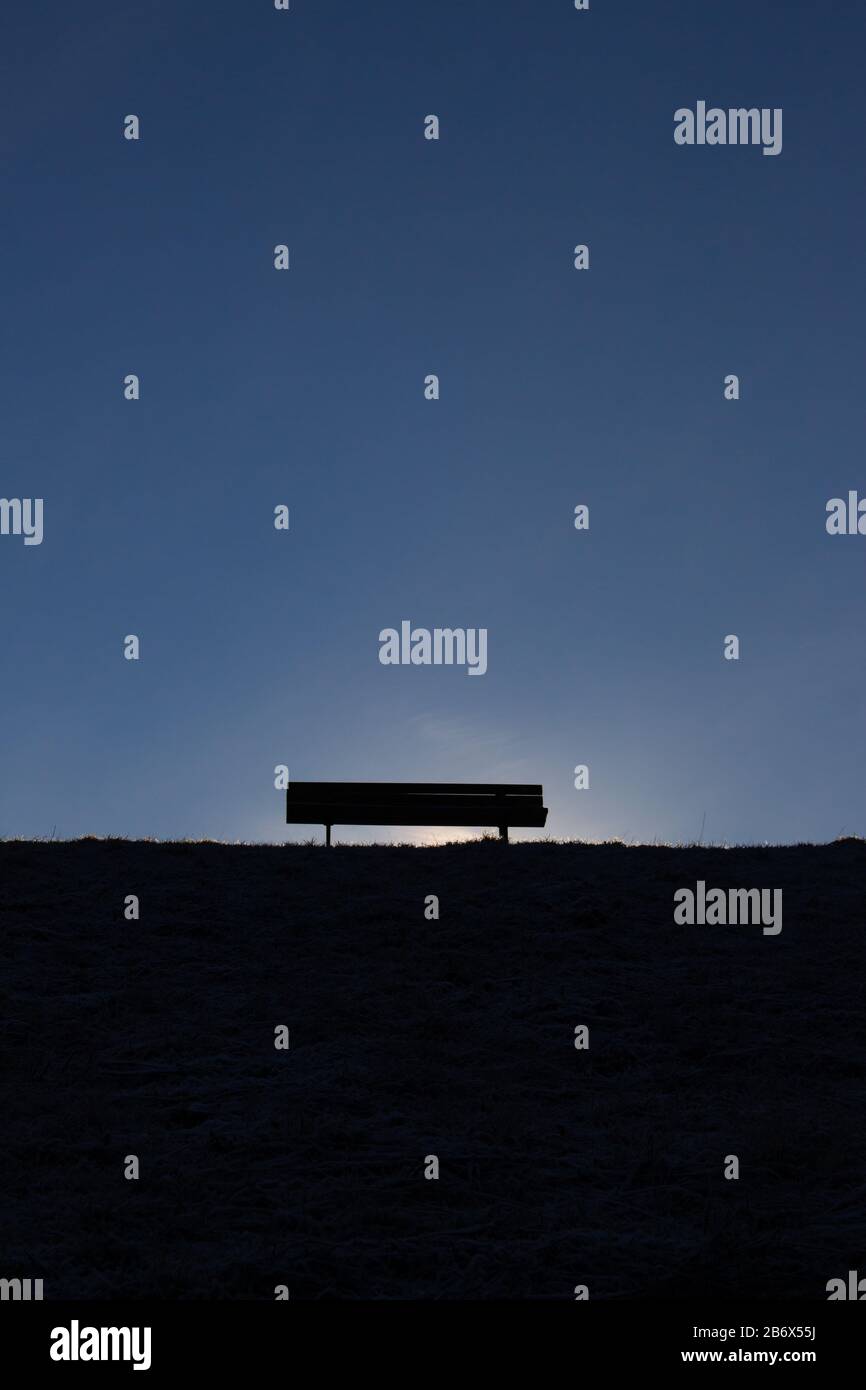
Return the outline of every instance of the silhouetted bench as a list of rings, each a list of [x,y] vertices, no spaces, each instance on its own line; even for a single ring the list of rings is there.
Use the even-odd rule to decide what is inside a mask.
[[[497,826],[502,840],[508,842],[508,827],[544,827],[547,816],[541,785],[422,783],[292,782],[287,792],[287,824],[324,824],[327,846],[331,844],[331,826],[336,825],[439,825],[473,827]]]

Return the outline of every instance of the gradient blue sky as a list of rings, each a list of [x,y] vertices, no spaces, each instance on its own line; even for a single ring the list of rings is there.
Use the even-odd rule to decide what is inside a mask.
[[[2,19],[3,329],[1,496],[45,498],[45,541],[37,548],[0,536],[3,606],[0,834],[205,836],[273,840],[313,833],[285,825],[272,767],[287,762],[294,778],[542,781],[554,836],[696,839],[743,841],[821,839],[864,831],[864,538],[826,535],[825,501],[866,485],[863,457],[863,58],[866,21],[862,7],[728,0],[598,0],[582,15],[566,0],[295,0],[287,15],[266,0],[150,1],[9,4]],[[784,152],[774,159],[753,148],[677,148],[672,113],[697,103],[784,108]],[[381,666],[377,633],[407,617],[419,626],[487,627],[489,672]],[[724,634],[740,635],[741,661],[722,660]],[[273,531],[273,506],[290,505],[291,532]],[[142,118],[140,143],[121,138],[124,115]],[[141,375],[142,400],[123,401],[126,373]],[[591,246],[590,272],[572,269],[575,243]],[[291,246],[292,270],[273,270],[275,243]],[[442,400],[423,400],[426,373],[441,375]],[[122,659],[125,634],[141,636],[142,660]],[[723,400],[723,377],[741,375],[741,401]],[[576,503],[590,504],[591,531],[572,529]],[[590,765],[591,790],[573,790],[574,764]],[[421,137],[428,112],[443,122],[438,144]]]

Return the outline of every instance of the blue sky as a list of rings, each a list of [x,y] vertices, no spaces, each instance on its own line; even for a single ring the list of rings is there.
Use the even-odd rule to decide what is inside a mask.
[[[43,545],[0,535],[3,620],[0,835],[107,834],[297,840],[313,832],[284,826],[272,768],[284,762],[294,779],[541,781],[552,835],[684,840],[795,841],[864,832],[864,538],[826,535],[826,501],[866,485],[863,457],[863,10],[798,3],[595,0],[584,15],[565,0],[444,0],[426,5],[297,0],[282,14],[265,1],[9,6],[3,18],[3,496],[44,498]],[[784,109],[784,148],[775,159],[752,147],[684,148],[673,143],[674,110],[698,102]],[[420,626],[488,629],[488,671],[380,665],[378,633],[405,618]],[[140,115],[141,141],[121,138],[126,114]],[[575,244],[590,245],[591,270],[573,270]],[[272,529],[276,504],[291,507],[290,532]],[[122,399],[126,374],[141,376],[141,400]],[[291,270],[273,270],[275,244],[290,246]],[[726,374],[740,375],[741,400],[723,400]],[[127,633],[141,637],[141,660],[123,660]],[[740,636],[740,661],[722,659],[727,633]],[[574,531],[576,504],[590,505],[590,531]],[[441,400],[424,400],[426,374],[441,377]],[[577,763],[590,766],[590,790],[573,789]],[[429,113],[441,119],[439,142],[422,138]]]

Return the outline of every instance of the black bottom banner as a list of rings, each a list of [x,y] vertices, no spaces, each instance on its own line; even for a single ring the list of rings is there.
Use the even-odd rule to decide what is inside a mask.
[[[353,1302],[344,1304],[287,1300],[281,1303],[228,1302],[5,1302],[0,1310],[0,1375],[10,1385],[33,1373],[95,1376],[110,1366],[115,1376],[139,1372],[159,1381],[184,1375],[270,1374],[268,1369],[340,1371],[342,1360],[353,1370],[410,1375],[413,1382],[440,1368],[449,1375],[474,1354],[493,1368],[500,1356],[512,1375],[526,1370],[536,1383],[557,1378],[548,1358],[563,1355],[575,1370],[589,1368],[612,1375],[633,1370],[644,1374],[697,1365],[801,1365],[827,1372],[857,1367],[866,1333],[865,1313],[826,1302],[578,1301],[566,1308],[553,1302]]]

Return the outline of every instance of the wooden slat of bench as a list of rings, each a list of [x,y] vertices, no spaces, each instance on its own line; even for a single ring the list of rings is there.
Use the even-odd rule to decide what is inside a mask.
[[[397,801],[363,802],[289,800],[287,804],[287,823],[347,825],[359,824],[380,825],[414,825],[509,826],[540,827],[546,824],[547,809],[529,798],[483,798],[455,797],[442,801],[418,795]]]
[[[350,801],[354,800],[369,801],[419,795],[464,797],[499,796],[542,799],[543,791],[541,784],[490,784],[418,783],[304,782],[292,781],[287,791],[290,797],[299,796],[303,801],[332,800]]]
[[[406,797],[394,797],[382,791],[375,797],[344,800],[341,796],[312,798],[297,796],[287,798],[287,809],[291,814],[299,815],[299,808],[319,810],[321,819],[330,808],[337,806],[350,809],[363,818],[369,818],[372,808],[386,806],[392,811],[402,810],[406,815],[434,808],[443,815],[478,815],[491,819],[504,812],[515,814],[534,812],[542,808],[542,797],[486,797],[423,795],[418,794]]]

